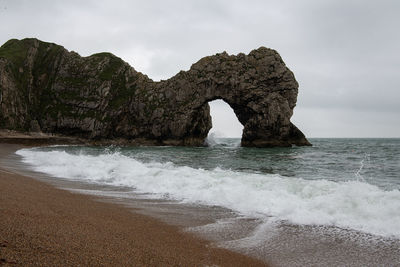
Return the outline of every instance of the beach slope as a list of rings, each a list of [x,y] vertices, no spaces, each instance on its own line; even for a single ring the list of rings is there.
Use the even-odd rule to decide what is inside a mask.
[[[59,189],[35,179],[14,173],[0,166],[0,265],[13,266],[151,266],[266,266],[264,263],[240,254],[223,249],[213,247],[209,242],[200,239],[188,233],[182,233],[178,227],[165,224],[155,219],[133,212],[129,209],[116,204],[100,202],[90,196],[76,194]],[[3,146],[8,146],[0,144],[0,151],[4,151]]]

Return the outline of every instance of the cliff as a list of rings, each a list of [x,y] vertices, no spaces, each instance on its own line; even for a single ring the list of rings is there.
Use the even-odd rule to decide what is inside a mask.
[[[80,137],[96,142],[118,141],[122,143],[168,145],[202,145],[212,125],[208,102],[217,99],[222,99],[229,104],[244,127],[241,145],[262,147],[301,145],[310,145],[301,131],[289,121],[297,100],[298,86],[293,74],[285,65],[278,53],[274,50],[262,47],[246,55],[242,54],[235,56],[223,53],[203,58],[191,66],[190,70],[181,72],[166,81],[154,82],[145,75],[137,71],[121,59],[109,53],[101,53],[83,57],[58,45],[33,39],[17,40],[13,38],[0,47],[0,128],[24,131],[39,131]]]

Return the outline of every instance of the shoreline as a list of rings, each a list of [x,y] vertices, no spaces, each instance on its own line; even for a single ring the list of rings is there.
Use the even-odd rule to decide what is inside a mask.
[[[32,146],[6,144],[0,145],[0,168],[5,168],[12,173],[16,173],[25,177],[30,180],[37,180],[53,188],[57,188],[78,197],[85,196],[85,201],[102,202],[108,203],[118,210],[122,207],[132,216],[144,216],[175,229],[170,235],[177,237],[174,231],[186,233],[198,240],[203,241],[207,249],[222,248],[259,260],[271,266],[333,266],[338,264],[356,266],[369,266],[386,265],[391,266],[395,263],[400,263],[400,239],[370,234],[366,232],[325,225],[292,224],[288,222],[243,216],[221,206],[200,205],[199,203],[181,203],[168,198],[156,197],[136,191],[132,186],[120,184],[96,183],[82,179],[59,178],[55,178],[44,173],[36,172],[28,165],[22,161],[20,156],[12,152],[22,148],[28,148]],[[229,263],[222,259],[221,264],[209,264],[189,256],[191,261],[185,261],[185,266],[259,266],[252,264]],[[167,266],[174,265],[181,266],[181,263],[172,264],[161,261],[157,258],[156,262],[143,264],[117,261],[120,265],[149,266]],[[153,231],[143,226],[138,226],[144,229],[141,234],[150,238],[154,237]],[[113,235],[108,235],[99,246],[103,246],[113,239]],[[69,153],[69,148],[55,148],[56,151],[60,150]],[[63,159],[63,155],[56,153],[51,156]],[[0,203],[3,192],[0,179]],[[97,233],[92,231],[89,237],[96,238]],[[88,166],[76,164],[72,161],[70,166]],[[85,214],[84,218],[91,212],[72,214]],[[153,148],[138,148],[146,151]],[[24,194],[19,199],[26,199]],[[0,205],[0,216],[2,211],[2,206]],[[126,233],[118,235],[126,237]],[[165,243],[164,239],[160,238],[161,242]],[[103,162],[109,160],[104,157]],[[81,226],[75,225],[74,229]],[[176,244],[171,246],[176,249]],[[108,218],[103,216],[101,220]],[[66,167],[61,164],[60,168]],[[178,237],[177,243],[181,242]],[[136,173],[134,169],[131,174]],[[47,206],[45,210],[51,209]],[[0,253],[2,248],[0,244]]]
[[[161,141],[156,139],[138,138],[133,139],[121,138],[117,138],[109,139],[105,138],[99,139],[93,139],[70,135],[63,135],[55,133],[31,132],[25,132],[13,130],[3,129],[0,128],[0,143],[9,144],[18,144],[30,146],[62,145],[77,145],[100,146],[109,146],[113,145],[118,146],[189,146],[200,147],[205,146],[204,143],[205,139],[196,139],[194,138],[183,141],[172,139],[165,139]]]
[[[2,219],[0,221],[0,265],[12,266],[19,265],[63,266],[68,265],[161,266],[266,266],[266,263],[242,254],[225,249],[214,247],[210,242],[200,238],[191,233],[183,232],[181,228],[164,223],[152,217],[141,214],[121,205],[100,201],[95,197],[87,195],[79,194],[56,188],[33,177],[22,175],[6,169],[0,165],[0,210]],[[10,153],[10,146],[0,143],[0,153]],[[26,142],[14,148],[27,147]],[[30,143],[28,147],[37,145]]]

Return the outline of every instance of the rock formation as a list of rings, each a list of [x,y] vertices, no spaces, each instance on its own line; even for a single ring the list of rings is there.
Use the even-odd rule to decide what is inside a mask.
[[[0,49],[0,128],[61,134],[86,138],[93,141],[104,142],[108,140],[118,140],[122,143],[170,145],[202,145],[212,125],[208,102],[220,98],[229,104],[244,127],[241,145],[259,147],[305,145],[310,144],[300,130],[290,122],[297,98],[298,86],[293,74],[285,65],[278,53],[274,50],[262,47],[247,54],[229,55],[226,52],[203,58],[191,66],[190,70],[181,72],[166,81],[154,82],[145,75],[136,71],[124,61],[109,53],[99,53],[84,58],[74,52],[70,52],[58,45],[33,39],[11,40],[5,43]]]

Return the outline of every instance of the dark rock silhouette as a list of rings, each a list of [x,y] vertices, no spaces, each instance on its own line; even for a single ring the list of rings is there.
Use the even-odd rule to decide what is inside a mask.
[[[226,52],[203,58],[196,63],[187,71],[182,71],[166,81],[154,82],[145,75],[136,71],[124,61],[109,53],[99,53],[84,58],[73,52],[69,52],[61,46],[32,39],[17,40],[13,39],[4,44],[0,49],[0,128],[50,133],[57,133],[89,139],[94,142],[105,143],[109,141],[130,144],[185,145],[201,146],[212,126],[208,102],[217,99],[222,99],[231,106],[239,120],[244,126],[242,141],[243,146],[267,147],[274,146],[311,145],[301,131],[290,122],[297,99],[298,85],[293,74],[285,65],[278,53],[274,50],[262,47],[247,54],[229,55]]]

